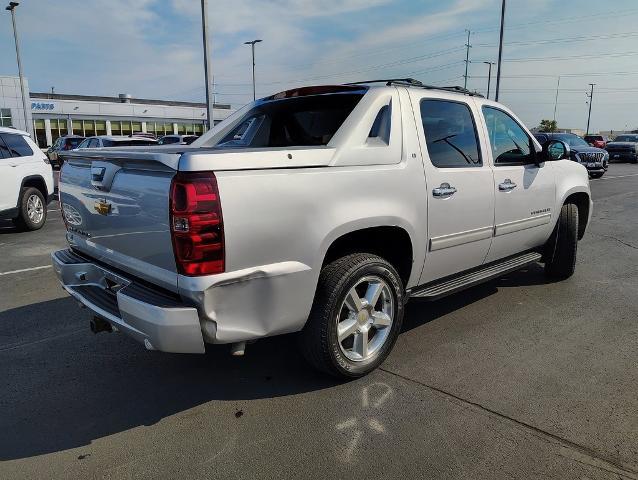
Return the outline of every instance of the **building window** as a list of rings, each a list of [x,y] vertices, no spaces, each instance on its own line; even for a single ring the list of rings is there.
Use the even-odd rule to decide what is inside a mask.
[[[45,123],[44,119],[33,119],[33,123],[35,135],[35,140],[38,146],[42,148],[47,147]]]
[[[184,135],[186,132],[185,124],[180,123],[178,124],[177,125],[178,129],[177,133],[180,135]]]
[[[119,121],[111,121],[111,129],[112,135],[121,135],[122,130],[121,129],[121,122]]]
[[[173,127],[172,123],[164,123],[164,134],[173,134]]]
[[[132,122],[132,133],[138,133],[142,132],[142,127],[141,122]]]
[[[193,125],[194,129],[193,133],[198,136],[201,136],[203,133],[203,124],[195,124]]]
[[[83,125],[83,129],[84,133],[83,136],[87,137],[94,136],[95,134],[95,122],[92,120],[84,120],[82,121]]]
[[[129,121],[122,121],[121,124],[122,126],[121,131],[121,135],[127,136],[131,134],[131,122]]]
[[[95,123],[95,131],[96,131],[95,135],[105,135],[107,134],[106,125],[106,121],[102,120],[96,120]]]
[[[156,131],[155,122],[147,122],[146,129],[147,133],[156,134]]]
[[[50,123],[52,142],[55,142],[56,139],[62,136],[68,135],[67,119],[50,119]]]
[[[1,110],[0,108],[0,126],[7,127],[11,127],[12,123],[11,110],[6,108],[2,108]]]

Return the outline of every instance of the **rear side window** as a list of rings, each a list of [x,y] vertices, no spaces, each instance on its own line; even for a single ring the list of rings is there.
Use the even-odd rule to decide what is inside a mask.
[[[341,94],[316,95],[261,101],[248,111],[233,129],[217,143],[218,147],[232,148],[245,147],[259,148],[265,147],[313,146],[326,145],[358,103],[364,94],[340,93]]]
[[[12,157],[24,157],[33,155],[33,151],[29,146],[22,135],[12,134],[0,134],[1,139],[2,138]]]
[[[420,106],[421,117],[429,156],[433,165],[440,168],[478,167],[482,165],[481,157],[479,152],[477,132],[471,112],[468,105],[463,103],[443,100],[422,100]]]
[[[369,138],[377,138],[382,141],[387,145],[389,145],[391,128],[391,106],[389,104],[383,106],[378,113],[372,126],[369,134]]]
[[[68,138],[64,141],[67,147],[67,149],[71,149],[75,148],[82,142],[83,138]]]

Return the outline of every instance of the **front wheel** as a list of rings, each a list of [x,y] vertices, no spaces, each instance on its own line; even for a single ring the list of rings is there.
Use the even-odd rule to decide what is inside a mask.
[[[574,273],[576,260],[578,237],[578,207],[574,204],[564,204],[561,209],[557,223],[553,232],[545,247],[545,272],[547,276],[559,279],[565,279],[570,277]]]
[[[355,253],[338,259],[325,266],[321,271],[317,290],[309,318],[300,336],[301,352],[315,368],[335,376],[345,378],[355,378],[365,375],[381,364],[391,351],[401,328],[404,309],[404,291],[401,279],[392,265],[384,259],[373,254]]]
[[[592,178],[596,178],[594,179],[601,178],[603,176],[604,172],[598,172],[596,173],[591,173],[590,176]]]

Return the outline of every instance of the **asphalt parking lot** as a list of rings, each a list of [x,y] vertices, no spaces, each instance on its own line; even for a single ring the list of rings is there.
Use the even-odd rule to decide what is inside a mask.
[[[446,478],[455,479],[516,478],[597,479],[638,478],[638,165],[612,164],[605,178],[591,182],[595,204],[593,220],[580,246],[576,275],[567,281],[549,284],[537,266],[433,303],[413,301],[408,306],[404,329],[390,358],[373,375],[342,384],[312,372],[301,359],[290,336],[263,340],[249,346],[245,358],[230,357],[227,346],[214,347],[204,356],[174,355],[150,352],[118,333],[93,335],[88,328],[88,313],[62,292],[49,265],[49,252],[65,246],[60,211],[52,211],[43,230],[17,234],[9,224],[0,224],[0,447],[0,478]]]

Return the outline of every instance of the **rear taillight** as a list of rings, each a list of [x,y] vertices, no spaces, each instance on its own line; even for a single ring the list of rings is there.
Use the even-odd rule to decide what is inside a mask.
[[[220,199],[216,179],[213,172],[178,172],[172,181],[170,193],[171,231],[175,258],[179,273],[190,276],[195,276],[222,273],[225,268],[224,234]]]

